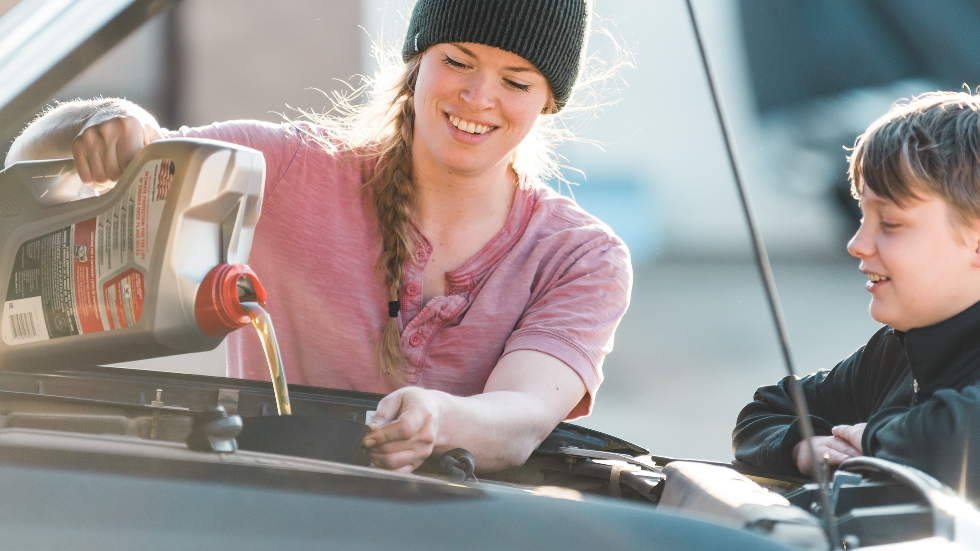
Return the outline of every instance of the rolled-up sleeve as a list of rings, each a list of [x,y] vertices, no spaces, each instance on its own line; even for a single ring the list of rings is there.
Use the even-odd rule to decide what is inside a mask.
[[[603,379],[602,366],[604,358],[613,348],[614,334],[629,305],[633,278],[629,254],[625,246],[617,240],[606,238],[582,245],[577,255],[570,255],[563,266],[555,271],[556,275],[529,306],[505,345],[504,354],[518,350],[533,350],[545,353],[565,363],[581,377],[588,391],[581,402],[571,411],[566,420],[571,420],[590,414],[596,392]]]
[[[283,123],[277,124],[252,120],[235,120],[237,121],[217,122],[203,127],[182,127],[176,130],[167,130],[165,133],[167,138],[201,138],[227,142],[255,149],[261,152],[265,158],[266,172],[265,198],[268,199],[275,191],[280,181],[292,162],[309,132],[308,125]]]

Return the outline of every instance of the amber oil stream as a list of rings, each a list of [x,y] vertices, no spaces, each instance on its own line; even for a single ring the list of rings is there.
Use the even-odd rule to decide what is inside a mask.
[[[291,415],[291,408],[289,400],[288,390],[280,353],[271,317],[262,306],[254,302],[241,302],[242,306],[248,314],[256,330],[263,345],[270,369],[279,415]]]

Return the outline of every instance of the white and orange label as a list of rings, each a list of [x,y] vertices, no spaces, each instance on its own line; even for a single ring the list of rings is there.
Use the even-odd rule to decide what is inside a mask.
[[[140,171],[138,179],[113,207],[97,216],[26,241],[18,249],[0,320],[0,335],[7,345],[16,345],[50,339],[132,327],[139,321],[144,307],[146,271],[149,267],[156,232],[172,182],[175,166],[169,158],[148,162]]]

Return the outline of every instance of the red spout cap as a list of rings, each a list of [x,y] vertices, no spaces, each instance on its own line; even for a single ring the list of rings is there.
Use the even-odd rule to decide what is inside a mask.
[[[254,289],[254,297],[249,297],[250,301],[265,306],[266,294],[256,275],[249,266],[242,264],[229,264],[225,263],[217,266],[210,271],[201,283],[195,300],[195,314],[199,327],[205,335],[216,338],[222,337],[235,330],[251,323],[250,317],[242,305],[239,292],[240,282],[243,292],[251,294]]]

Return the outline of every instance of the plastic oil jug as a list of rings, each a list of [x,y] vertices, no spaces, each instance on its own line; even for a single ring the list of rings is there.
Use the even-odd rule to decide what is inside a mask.
[[[112,189],[100,196],[79,181],[72,159],[15,163],[0,173],[0,291],[4,300],[0,314],[0,369],[42,370],[134,360],[214,349],[228,332],[251,323],[242,301],[263,304],[266,296],[254,273],[246,265],[263,194],[265,165],[262,154],[249,148],[209,140],[171,139],[154,142],[141,149]]]

